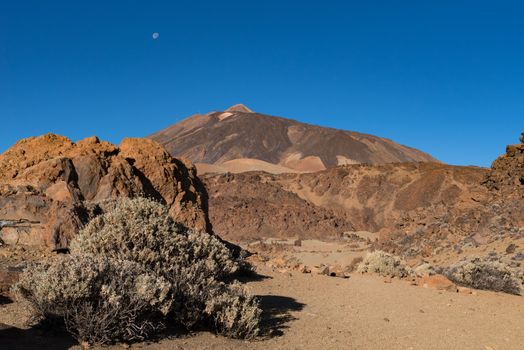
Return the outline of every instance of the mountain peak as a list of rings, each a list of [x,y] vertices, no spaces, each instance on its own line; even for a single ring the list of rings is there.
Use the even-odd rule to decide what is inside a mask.
[[[215,112],[205,115],[194,116],[149,136],[164,146],[171,155],[187,159],[194,163],[212,165],[222,169],[226,169],[247,171],[257,169],[263,169],[269,172],[313,172],[340,165],[355,164],[379,164],[403,162],[437,161],[429,155],[418,150],[404,146],[380,137],[353,132],[320,127],[288,119],[253,112],[240,103],[222,112]]]
[[[253,113],[253,111],[244,105],[242,104],[235,104],[226,110],[225,112],[240,112],[249,113]]]

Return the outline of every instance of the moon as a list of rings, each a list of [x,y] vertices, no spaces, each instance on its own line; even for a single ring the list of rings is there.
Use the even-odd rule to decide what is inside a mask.
[[[156,40],[159,38],[159,34],[158,32],[154,32],[152,35],[152,37],[155,41]]]

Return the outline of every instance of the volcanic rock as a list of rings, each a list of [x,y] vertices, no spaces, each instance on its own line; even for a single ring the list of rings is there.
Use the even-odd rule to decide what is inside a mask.
[[[342,212],[338,212],[334,209],[318,206],[307,200],[302,198],[296,193],[284,189],[281,184],[276,181],[274,175],[263,173],[242,173],[240,174],[224,174],[201,177],[207,189],[209,196],[209,214],[215,232],[227,239],[234,241],[245,241],[253,238],[272,237],[290,238],[288,237],[313,238],[340,237],[344,231],[353,231],[353,226]]]
[[[382,164],[395,162],[436,161],[433,157],[421,151],[399,144],[387,139],[365,134],[315,126],[288,119],[257,113],[242,105],[235,105],[225,111],[194,115],[149,137],[162,144],[173,156],[187,158],[196,164],[200,172],[234,173],[247,171],[260,170],[272,173],[295,172],[312,172],[339,165],[364,163],[373,164]]]
[[[424,288],[428,288],[432,289],[452,291],[457,291],[457,286],[446,277],[437,273],[436,275],[426,275],[422,277],[419,281],[419,285],[423,286]]]
[[[153,198],[167,205],[172,216],[179,222],[193,228],[212,231],[207,214],[207,196],[193,166],[170,156],[160,145],[149,139],[124,139],[119,147],[93,137],[74,143],[63,136],[49,134],[21,140],[0,156],[0,224],[0,237],[13,243],[28,244],[45,244],[58,250],[67,248],[70,240],[93,214],[94,203],[112,198],[144,196]]]

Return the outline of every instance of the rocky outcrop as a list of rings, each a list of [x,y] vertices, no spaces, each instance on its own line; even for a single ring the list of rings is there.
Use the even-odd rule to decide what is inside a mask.
[[[260,237],[285,237],[320,238],[337,237],[349,229],[378,232],[378,240],[374,243],[376,247],[399,255],[410,256],[430,256],[446,250],[460,252],[463,247],[480,245],[504,238],[515,239],[524,236],[524,201],[523,188],[524,144],[508,146],[507,153],[496,160],[491,169],[453,166],[437,163],[402,163],[379,165],[349,165],[336,167],[315,173],[297,174],[271,174],[260,172],[218,175],[208,174],[202,176],[210,195],[211,217],[214,224],[223,236],[235,240]]]
[[[510,213],[509,218],[504,221],[521,227],[524,232],[524,132],[520,138],[521,144],[509,145],[506,148],[506,153],[501,156],[494,161],[484,183],[490,189],[492,196],[492,205],[496,205],[497,211],[505,213]]]
[[[365,165],[350,165],[328,169],[317,173],[301,174],[283,174],[277,175],[258,172],[216,175],[208,174],[202,176],[210,197],[210,216],[216,230],[223,236],[234,240],[263,237],[283,237],[322,238],[339,237],[346,231],[358,230],[387,233],[398,232],[405,241],[421,235],[437,237],[434,233],[439,232],[446,236],[455,236],[459,239],[475,230],[478,220],[482,221],[481,213],[475,214],[475,209],[488,199],[488,190],[479,184],[487,173],[486,169],[471,167],[457,167],[434,163],[403,163],[377,166]],[[461,212],[460,216],[450,216],[450,211]],[[465,220],[463,215],[472,215],[471,219]]]
[[[489,173],[485,182],[488,188],[495,191],[500,191],[502,196],[509,197],[520,197],[524,196],[524,132],[520,138],[521,144],[509,145],[506,148],[506,153],[495,160],[492,165],[490,173]]]
[[[168,206],[171,214],[176,220],[190,227],[212,231],[207,215],[207,196],[193,166],[170,156],[163,147],[149,139],[124,139],[119,147],[92,137],[75,143],[60,135],[48,134],[21,140],[0,156],[0,224],[0,236],[7,244],[45,244],[56,249],[67,248],[69,241],[93,214],[96,202],[123,196],[128,197],[143,196],[155,198]]]
[[[352,224],[344,217],[343,213],[316,205],[302,198],[290,191],[283,190],[282,186],[272,180],[272,175],[263,173],[243,173],[241,174],[225,174],[210,176],[203,176],[202,179],[208,190],[210,201],[209,213],[215,232],[226,239],[236,241],[246,241],[263,237],[298,237],[321,238],[340,237],[343,232],[353,230]]]

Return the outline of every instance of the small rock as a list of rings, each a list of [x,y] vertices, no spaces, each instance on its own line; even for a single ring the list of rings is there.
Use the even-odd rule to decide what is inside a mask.
[[[519,261],[520,261],[524,260],[524,252],[520,252],[518,253],[510,259],[514,260]]]
[[[456,285],[452,282],[446,277],[442,275],[438,274],[434,275],[429,275],[427,274],[419,280],[419,284],[425,288],[435,289],[439,290],[456,291],[457,289]]]
[[[473,292],[471,288],[463,287],[459,287],[461,286],[457,287],[457,292],[463,294],[472,294]]]
[[[323,275],[327,275],[329,274],[329,270],[328,266],[320,265],[322,266],[316,266],[311,269],[311,272],[314,274]]]
[[[267,266],[271,268],[285,268],[287,264],[285,259],[282,257],[277,257],[270,260],[266,263]]]
[[[506,253],[511,254],[515,253],[517,246],[514,244],[512,243],[508,245],[506,249]]]
[[[300,264],[298,267],[298,271],[302,273],[311,273],[311,269],[306,265]]]
[[[383,282],[386,283],[392,283],[392,277],[390,276],[388,276],[384,278]]]
[[[328,270],[329,276],[335,277],[346,278],[346,275],[344,269],[339,265],[331,265],[333,266],[329,266],[329,272]]]

